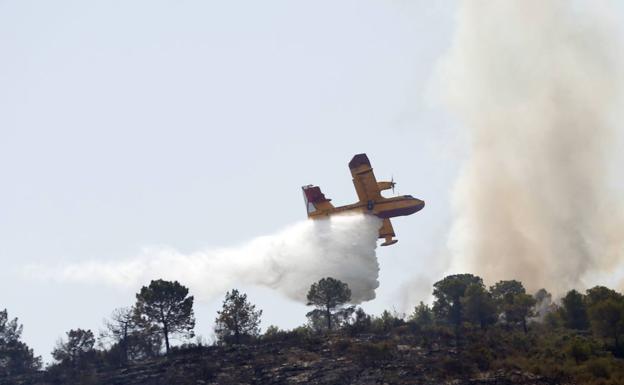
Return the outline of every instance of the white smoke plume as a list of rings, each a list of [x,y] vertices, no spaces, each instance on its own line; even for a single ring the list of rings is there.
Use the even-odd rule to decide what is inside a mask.
[[[205,250],[187,254],[168,248],[146,249],[137,257],[111,262],[92,261],[64,266],[31,265],[24,272],[30,277],[70,282],[103,284],[133,289],[146,285],[153,279],[177,280],[189,287],[199,300],[208,301],[239,284],[261,285],[272,288],[295,300],[305,301],[310,285],[321,278],[330,276],[346,282],[352,291],[352,301],[358,303],[375,298],[375,290],[378,286],[379,267],[375,252],[380,219],[367,215],[332,216],[329,220],[308,220],[294,224],[274,235],[258,237],[239,247],[215,250]]]
[[[557,309],[555,304],[552,299],[552,294],[548,293],[545,289],[540,289],[534,296],[536,303],[534,307],[534,315],[531,319],[531,321],[538,322],[543,322],[546,316]]]
[[[466,271],[480,275],[489,283],[503,279],[520,279],[531,292],[544,286],[558,295],[563,291],[593,284],[592,278],[609,276],[622,259],[624,234],[622,207],[615,199],[612,169],[618,128],[614,123],[622,87],[622,49],[607,11],[597,8],[609,6],[607,2],[580,2],[565,0],[520,0],[514,1],[465,0],[460,3],[453,45],[440,67],[447,101],[460,120],[469,130],[470,151],[454,190],[454,224],[449,238],[453,272]]]

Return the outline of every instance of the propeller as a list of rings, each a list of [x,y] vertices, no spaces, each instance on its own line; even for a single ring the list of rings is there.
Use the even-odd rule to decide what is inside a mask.
[[[391,178],[391,183],[390,181],[391,184],[393,196],[395,193],[395,184],[393,176]]]

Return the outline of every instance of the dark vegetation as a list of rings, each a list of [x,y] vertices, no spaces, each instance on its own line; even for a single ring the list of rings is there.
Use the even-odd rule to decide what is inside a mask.
[[[92,330],[77,329],[68,331],[51,353],[55,361],[42,370],[41,360],[21,340],[22,325],[15,319],[9,319],[6,309],[0,313],[0,384],[173,384],[306,383],[329,384],[347,383],[428,384],[624,384],[624,295],[606,287],[596,286],[582,293],[572,289],[556,304],[544,288],[531,296],[518,280],[501,281],[487,288],[480,277],[469,274],[450,275],[434,284],[432,307],[421,302],[407,317],[387,310],[377,317],[350,305],[351,293],[347,285],[329,276],[313,284],[307,296],[309,305],[314,307],[307,315],[309,323],[289,331],[271,325],[262,335],[259,327],[262,314],[238,289],[228,292],[215,321],[216,341],[212,344],[191,340],[194,334],[193,298],[181,283],[158,280],[139,290],[134,307],[116,309],[105,323],[97,341]],[[181,345],[171,346],[171,337],[181,341]]]

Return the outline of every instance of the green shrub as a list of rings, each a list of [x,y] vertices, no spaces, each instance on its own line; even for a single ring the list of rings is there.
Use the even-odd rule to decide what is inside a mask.
[[[591,348],[590,344],[586,341],[579,338],[575,338],[575,339],[571,341],[567,349],[567,353],[570,357],[574,359],[577,365],[582,362],[588,360],[591,354]]]
[[[531,344],[529,340],[526,335],[518,333],[514,333],[511,340],[511,346],[515,349],[523,352],[527,352],[531,347]]]

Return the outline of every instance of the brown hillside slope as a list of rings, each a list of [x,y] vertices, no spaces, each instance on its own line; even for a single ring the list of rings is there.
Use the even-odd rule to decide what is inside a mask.
[[[125,368],[84,370],[70,378],[61,376],[54,378],[44,373],[34,377],[13,378],[0,382],[0,385],[52,385],[56,384],[123,385],[260,384],[343,384],[365,385],[380,384],[445,384],[464,385],[506,384],[532,385],[573,384],[517,371],[463,371],[457,353],[451,348],[434,347],[426,350],[418,346],[396,338],[361,336],[356,338],[308,338],[305,343],[289,341],[267,342],[235,347],[203,347],[174,352],[168,359],[163,357],[134,364]]]

